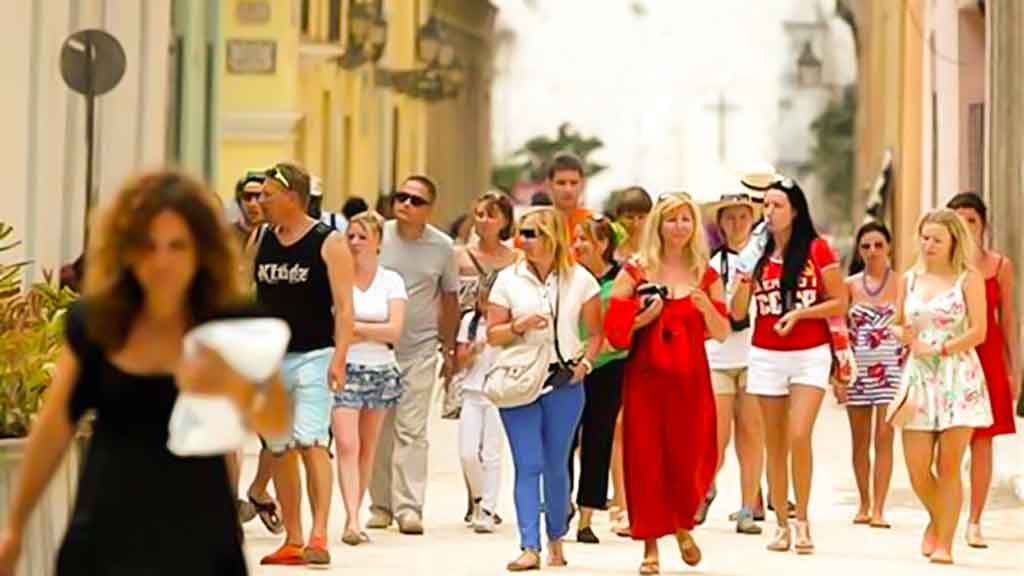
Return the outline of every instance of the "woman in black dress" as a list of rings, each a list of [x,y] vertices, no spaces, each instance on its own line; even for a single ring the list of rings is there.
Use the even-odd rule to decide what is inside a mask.
[[[66,317],[67,346],[62,350],[46,401],[29,438],[17,490],[13,493],[8,521],[0,541],[0,576],[14,574],[25,521],[74,437],[77,422],[86,411],[95,410],[97,416],[71,521],[56,560],[57,575],[239,575],[247,573],[235,507],[223,457],[179,458],[167,449],[168,421],[179,389],[226,396],[239,406],[252,430],[266,434],[280,433],[287,425],[287,399],[277,377],[260,394],[216,354],[208,351],[186,360],[182,356],[183,337],[190,328],[214,318],[245,315],[235,246],[209,192],[195,180],[174,172],[155,172],[129,182],[94,229],[83,299],[72,307]]]

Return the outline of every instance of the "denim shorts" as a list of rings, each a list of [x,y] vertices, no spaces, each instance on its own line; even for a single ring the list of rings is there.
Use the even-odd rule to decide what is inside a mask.
[[[334,393],[334,408],[342,407],[353,409],[386,409],[396,406],[404,389],[401,382],[400,372],[397,364],[375,365],[365,365],[348,363],[346,370],[346,382],[343,389]]]
[[[290,434],[284,436],[267,438],[267,445],[271,452],[280,453],[291,448],[317,446],[328,447],[330,438],[329,434],[331,406],[331,393],[328,381],[328,371],[334,352],[334,347],[311,351],[286,354],[282,364],[282,377],[285,389],[292,403],[293,412],[292,427]]]

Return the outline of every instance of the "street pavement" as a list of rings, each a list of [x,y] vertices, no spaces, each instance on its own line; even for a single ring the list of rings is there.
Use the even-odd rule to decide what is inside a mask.
[[[817,550],[811,557],[765,551],[770,522],[762,536],[738,535],[727,518],[739,502],[738,472],[731,449],[719,479],[719,494],[704,525],[693,533],[703,552],[703,562],[696,568],[685,567],[671,538],[661,540],[662,574],[829,576],[1003,575],[1024,574],[1024,506],[1015,499],[1005,479],[994,487],[982,527],[991,547],[986,550],[969,549],[963,541],[964,515],[958,529],[954,555],[957,565],[946,567],[931,565],[917,552],[927,517],[911,490],[897,439],[896,463],[887,509],[891,531],[851,525],[858,499],[849,459],[850,443],[845,412],[827,397],[814,436],[816,462],[810,519]],[[329,568],[259,567],[259,558],[275,549],[281,539],[267,532],[257,518],[245,526],[248,559],[252,574],[270,576],[289,574],[443,575],[448,576],[505,574],[504,565],[519,554],[512,490],[512,467],[506,444],[499,513],[506,521],[495,534],[477,535],[462,524],[466,498],[457,452],[457,422],[440,420],[436,405],[430,427],[430,477],[425,514],[425,536],[404,536],[394,527],[385,531],[368,531],[373,542],[353,548],[340,542],[345,515],[336,483],[330,525],[330,545],[333,561]],[[599,545],[576,544],[573,529],[566,545],[567,567],[543,569],[561,575],[604,575],[635,574],[642,556],[642,544],[612,535],[606,513],[596,513],[594,530],[602,541]],[[243,469],[243,487],[255,471],[258,443],[248,448]],[[1000,452],[1021,455],[1021,437],[1015,438],[1015,449]],[[311,520],[306,508],[304,524],[308,528]]]

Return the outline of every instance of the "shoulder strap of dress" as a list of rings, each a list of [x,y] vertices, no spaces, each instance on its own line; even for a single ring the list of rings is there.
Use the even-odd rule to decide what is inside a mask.
[[[485,276],[489,273],[482,265],[476,256],[472,252],[471,248],[466,247],[466,253],[470,259],[473,265],[477,270],[480,275]]]
[[[709,265],[705,267],[705,271],[701,279],[700,284],[700,289],[706,291],[714,282],[719,276],[719,275],[712,266]]]

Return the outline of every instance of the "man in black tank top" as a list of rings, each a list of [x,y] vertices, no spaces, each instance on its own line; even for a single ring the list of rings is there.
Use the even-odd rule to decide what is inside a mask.
[[[287,535],[284,546],[262,560],[262,564],[328,564],[327,527],[332,489],[332,473],[328,452],[330,418],[333,405],[332,390],[340,390],[345,381],[346,356],[353,329],[352,304],[353,263],[346,242],[328,227],[308,216],[309,176],[295,165],[280,164],[267,171],[261,194],[261,206],[270,225],[261,230],[254,242],[254,269],[258,301],[269,313],[286,321],[291,329],[291,338],[282,369],[283,378],[294,405],[292,432],[285,438],[267,438],[269,449],[277,456],[274,478]],[[308,543],[304,542],[301,521],[301,489],[297,458],[300,453],[309,480],[313,525]]]

